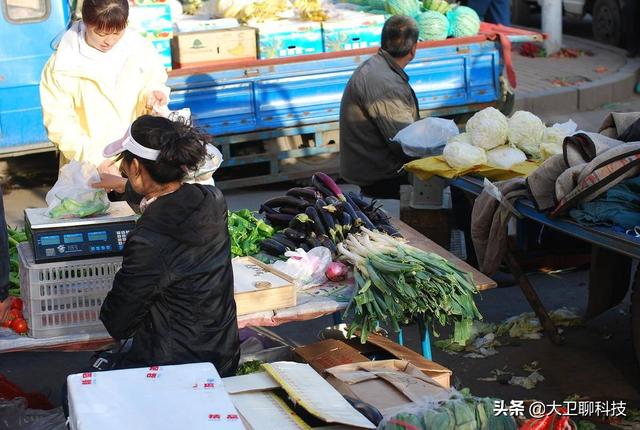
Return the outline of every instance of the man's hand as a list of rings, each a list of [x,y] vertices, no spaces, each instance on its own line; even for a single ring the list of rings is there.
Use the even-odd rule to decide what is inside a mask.
[[[125,187],[128,180],[119,175],[114,175],[106,173],[100,173],[101,181],[97,183],[93,183],[92,186],[93,188],[104,189],[108,192],[114,191],[121,194],[125,192]]]
[[[157,109],[168,104],[168,100],[167,96],[164,92],[155,90],[150,93],[147,98],[147,109]]]
[[[9,312],[11,308],[12,299],[11,295],[4,300],[4,301],[0,302],[0,323],[7,321],[9,316]]]
[[[119,168],[114,161],[107,159],[106,159],[100,163],[97,167],[98,172],[102,175],[103,174],[118,175],[119,177],[119,172],[120,174]]]

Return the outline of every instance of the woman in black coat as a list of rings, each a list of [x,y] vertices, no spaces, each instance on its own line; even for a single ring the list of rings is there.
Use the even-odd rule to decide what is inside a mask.
[[[125,137],[105,148],[105,158],[118,155],[123,173],[128,179],[105,175],[97,186],[125,193],[130,199],[137,194],[143,197],[139,204],[142,215],[128,237],[124,249],[122,269],[115,276],[113,286],[102,306],[100,317],[109,333],[118,340],[133,339],[119,367],[136,367],[204,362],[212,362],[223,377],[235,374],[239,358],[239,345],[227,219],[227,207],[222,193],[215,187],[182,183],[187,171],[195,171],[205,156],[208,136],[187,125],[158,117],[144,116],[136,120]]]

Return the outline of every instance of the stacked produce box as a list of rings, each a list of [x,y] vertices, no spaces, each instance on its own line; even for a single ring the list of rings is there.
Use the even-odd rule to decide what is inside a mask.
[[[342,51],[379,46],[382,28],[386,19],[393,15],[406,15],[416,18],[420,32],[420,40],[441,40],[451,37],[463,37],[475,35],[479,32],[480,19],[472,9],[462,6],[457,6],[445,0],[337,0],[333,3],[315,0],[211,0],[210,16],[228,21],[230,19],[236,20],[237,26],[224,31],[205,28],[178,31],[173,42],[173,66],[182,67],[205,63],[216,63],[260,58],[268,59]],[[135,0],[148,2],[153,0]]]
[[[168,69],[172,69],[171,41],[173,37],[173,23],[172,19],[171,8],[166,0],[136,0],[130,9],[129,16],[129,27],[137,31],[152,43],[163,60],[164,65]]]

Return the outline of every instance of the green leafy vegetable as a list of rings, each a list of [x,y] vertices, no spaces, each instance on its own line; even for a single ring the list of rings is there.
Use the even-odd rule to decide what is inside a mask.
[[[63,198],[60,203],[49,211],[49,216],[56,219],[63,218],[82,218],[90,216],[104,214],[109,209],[109,203],[104,190],[98,190],[93,195],[93,199],[81,202],[71,198]]]
[[[262,362],[259,360],[251,360],[246,362],[239,365],[237,370],[236,375],[240,376],[241,375],[245,375],[262,371]]]
[[[23,229],[17,229],[7,228],[9,250],[10,270],[10,274],[9,278],[10,282],[10,288],[9,293],[13,296],[20,296],[19,263],[19,258],[17,250],[17,245],[28,240],[26,233]]]
[[[247,209],[228,213],[228,226],[231,243],[231,252],[233,257],[240,256],[244,256],[257,254],[260,250],[260,242],[265,239],[270,238],[275,232],[274,228],[266,223],[262,220],[256,218],[252,212]]]

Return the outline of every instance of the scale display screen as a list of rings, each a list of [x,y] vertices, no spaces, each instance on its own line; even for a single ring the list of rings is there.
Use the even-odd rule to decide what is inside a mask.
[[[108,237],[107,232],[105,231],[96,231],[92,232],[87,232],[88,241],[92,242],[101,241],[107,241]]]
[[[60,244],[60,238],[59,234],[54,236],[43,236],[39,238],[40,245],[45,246],[56,246]]]
[[[72,244],[81,243],[85,240],[82,233],[78,233],[76,234],[64,234],[63,239],[64,237],[64,243],[67,244]]]

